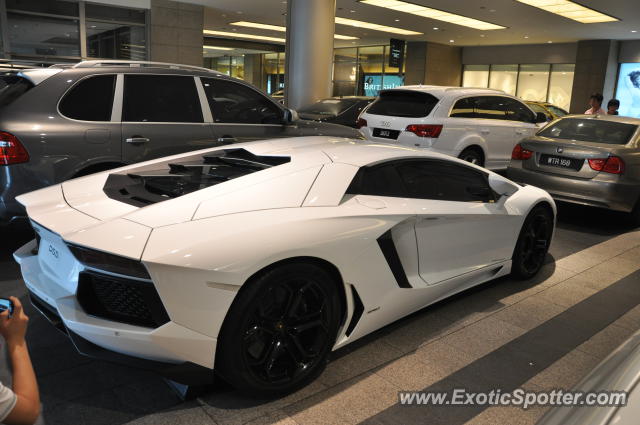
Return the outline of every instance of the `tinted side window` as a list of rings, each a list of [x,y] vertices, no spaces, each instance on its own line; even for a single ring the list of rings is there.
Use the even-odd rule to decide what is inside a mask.
[[[483,96],[477,98],[475,107],[476,117],[486,119],[505,119],[506,115],[504,102],[503,100],[508,98],[496,96]]]
[[[364,167],[360,169],[346,193],[351,194],[356,194],[380,196],[399,197],[406,197],[407,195],[403,184],[393,164],[386,164],[370,167]]]
[[[517,100],[504,97],[506,98],[502,98],[505,109],[506,115],[506,119],[514,121],[528,122],[531,123],[535,118],[531,110],[523,104]],[[547,115],[546,111],[544,111],[545,115]]]
[[[198,95],[193,77],[185,76],[150,75],[125,75],[124,87],[123,114],[122,120],[130,122],[203,122],[203,117]]]
[[[71,89],[64,97],[60,103],[60,112],[66,117],[79,120],[92,121],[110,121],[111,117],[116,75],[100,75],[87,78],[82,80]]]
[[[471,97],[469,98],[464,98],[457,101],[451,111],[450,117],[469,118],[476,118],[475,111],[475,102],[476,98]]]
[[[374,101],[368,109],[367,113],[371,114],[388,116],[409,117],[425,117],[429,115],[439,100],[431,94],[422,92],[407,90],[391,90],[381,92],[379,98]]]
[[[214,122],[225,123],[273,124],[282,124],[283,118],[282,110],[266,97],[258,92],[241,84],[220,79],[206,78],[201,78],[212,114]]]
[[[493,193],[490,188],[486,176],[480,172],[468,167],[442,161],[418,160],[420,161],[407,161],[398,165],[397,169],[410,197],[414,198],[464,202],[489,202],[493,200]]]

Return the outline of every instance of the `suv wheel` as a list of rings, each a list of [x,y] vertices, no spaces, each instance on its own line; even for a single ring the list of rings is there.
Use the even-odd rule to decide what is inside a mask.
[[[463,150],[460,154],[458,158],[476,165],[480,166],[484,166],[484,156],[481,151],[477,148],[470,147],[472,148],[467,148]]]

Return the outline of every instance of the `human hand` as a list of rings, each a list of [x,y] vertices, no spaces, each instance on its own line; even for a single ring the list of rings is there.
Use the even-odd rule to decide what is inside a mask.
[[[13,314],[9,318],[9,311],[6,310],[0,314],[0,335],[2,335],[6,341],[8,345],[14,345],[24,342],[28,321],[29,320],[23,310],[22,304],[18,298],[11,296],[9,298],[14,305]]]

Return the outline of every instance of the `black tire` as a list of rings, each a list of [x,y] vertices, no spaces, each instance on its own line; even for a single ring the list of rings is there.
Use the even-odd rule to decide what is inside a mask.
[[[458,157],[458,158],[482,167],[484,166],[484,156],[482,152],[479,148],[471,147],[463,150]]]
[[[258,276],[244,286],[234,301],[221,330],[216,361],[216,372],[233,386],[244,392],[259,396],[271,397],[292,392],[302,387],[317,377],[325,367],[328,355],[335,342],[340,318],[340,302],[335,283],[329,273],[320,267],[310,263],[295,263],[274,268]]]
[[[512,268],[511,273],[515,278],[524,280],[529,279],[536,275],[544,264],[551,240],[553,230],[554,222],[552,213],[548,207],[539,204],[532,210],[527,217],[520,232],[512,258]]]

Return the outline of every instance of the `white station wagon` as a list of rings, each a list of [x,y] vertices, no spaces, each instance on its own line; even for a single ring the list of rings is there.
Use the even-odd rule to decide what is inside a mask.
[[[508,166],[514,146],[523,138],[533,135],[538,129],[540,123],[546,123],[546,119],[534,112],[519,99],[497,90],[485,89],[419,85],[421,86],[405,86],[383,91],[380,95],[360,116],[358,125],[363,135],[369,140],[422,148],[457,157],[490,169],[504,169]]]

